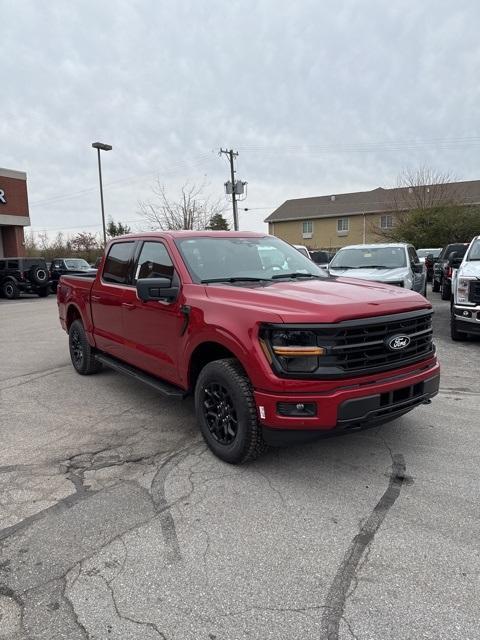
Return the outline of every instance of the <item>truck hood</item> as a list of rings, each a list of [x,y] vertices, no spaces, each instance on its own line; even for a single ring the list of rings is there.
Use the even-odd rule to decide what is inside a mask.
[[[408,274],[408,267],[400,267],[398,268],[389,268],[381,269],[371,268],[349,269],[338,269],[330,268],[329,271],[333,276],[344,276],[350,278],[385,282],[392,281],[402,281]]]
[[[461,277],[469,277],[480,278],[480,261],[468,261],[463,263],[460,267],[457,274]]]
[[[287,323],[311,323],[316,322],[331,323],[352,319],[384,315],[431,308],[430,303],[420,294],[399,287],[387,286],[380,283],[333,277],[318,280],[282,281],[267,283],[251,283],[238,285],[220,284],[211,284],[205,287],[207,296],[211,299],[229,306],[237,306],[243,309],[249,308],[259,321],[265,313],[275,314]]]

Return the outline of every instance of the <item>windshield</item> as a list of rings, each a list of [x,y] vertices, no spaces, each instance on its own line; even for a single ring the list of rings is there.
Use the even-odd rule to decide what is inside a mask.
[[[346,248],[339,251],[330,263],[330,268],[335,269],[385,268],[386,269],[392,269],[406,266],[406,253],[404,247],[361,247],[357,248]]]
[[[88,263],[83,259],[65,259],[65,262],[67,269],[76,270],[86,270],[90,269],[90,267]]]
[[[433,255],[434,258],[438,257],[441,251],[441,249],[417,249],[417,254],[419,258],[425,258],[429,255]]]
[[[241,237],[210,237],[177,238],[176,243],[194,281],[198,283],[211,281],[272,280],[294,278],[329,277],[326,273],[292,246],[274,237],[268,236],[259,238]]]
[[[471,261],[479,261],[480,259],[480,237],[473,242],[473,243],[469,252],[468,256],[468,260]]]

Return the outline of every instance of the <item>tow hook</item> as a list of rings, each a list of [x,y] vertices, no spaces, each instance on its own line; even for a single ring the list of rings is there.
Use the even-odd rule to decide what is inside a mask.
[[[423,404],[428,405],[432,403],[432,401],[429,397],[427,400],[426,398],[423,402]]]

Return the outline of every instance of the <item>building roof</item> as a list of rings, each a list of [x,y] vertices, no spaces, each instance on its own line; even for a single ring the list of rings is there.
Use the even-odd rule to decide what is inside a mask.
[[[422,186],[385,189],[380,187],[369,191],[356,192],[287,200],[266,218],[264,222],[288,221],[334,217],[345,215],[361,215],[365,213],[383,213],[388,211],[407,210],[415,208],[414,204],[417,198],[421,198],[427,203],[437,204],[451,202],[460,202],[464,204],[480,204],[480,180],[475,180]]]

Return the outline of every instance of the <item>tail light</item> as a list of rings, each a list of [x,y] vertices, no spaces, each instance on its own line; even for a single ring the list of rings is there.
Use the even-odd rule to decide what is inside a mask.
[[[451,278],[452,274],[452,270],[453,271],[451,266],[447,266],[449,267],[446,267],[445,274],[447,278]]]

